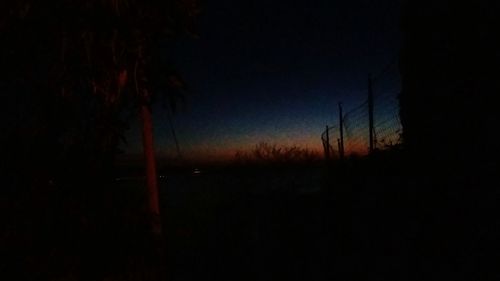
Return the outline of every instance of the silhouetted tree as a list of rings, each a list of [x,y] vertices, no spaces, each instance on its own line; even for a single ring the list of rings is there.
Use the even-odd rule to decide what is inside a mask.
[[[51,159],[58,164],[48,169],[63,171],[66,176],[85,170],[102,171],[113,159],[126,125],[123,115],[138,108],[143,124],[143,137],[147,182],[150,198],[150,210],[155,216],[159,213],[152,130],[151,104],[160,92],[174,106],[180,90],[185,85],[179,77],[162,59],[162,45],[174,37],[191,32],[194,18],[198,12],[197,2],[192,0],[148,1],[122,0],[56,0],[43,2],[26,0],[22,1],[3,1],[0,5],[0,30],[3,44],[0,48],[3,65],[1,72],[2,90],[8,101],[14,108],[8,113],[13,120],[23,124],[8,131],[5,145],[16,148],[15,142],[26,142],[22,151],[13,152],[13,159],[28,159],[34,152],[42,154],[38,159]],[[27,149],[34,142],[35,148]],[[19,153],[31,154],[23,157]]]

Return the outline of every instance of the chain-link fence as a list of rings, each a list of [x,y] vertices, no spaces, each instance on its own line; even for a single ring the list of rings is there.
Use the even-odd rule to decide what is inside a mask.
[[[321,137],[326,159],[333,159],[346,156],[351,156],[356,155],[361,156],[366,155],[376,150],[383,150],[392,148],[400,144],[402,128],[399,116],[399,104],[398,100],[400,89],[400,79],[398,67],[396,61],[386,66],[378,75],[370,79],[367,89],[367,98],[357,106],[350,109],[337,120],[337,125],[331,126],[327,126]],[[342,110],[340,106],[338,110]]]
[[[401,85],[398,64],[395,62],[388,65],[383,71],[373,78],[372,87],[373,92],[374,132],[374,145],[376,149],[386,149],[396,145],[400,144],[402,129],[399,117],[399,99],[398,101]]]
[[[344,152],[346,156],[353,155],[364,155],[368,153],[369,145],[369,128],[368,124],[369,118],[368,106],[368,102],[365,102],[343,115],[344,139]]]
[[[338,127],[333,125],[331,126],[326,126],[326,128],[324,132],[323,132],[321,136],[324,152],[325,158],[328,160],[334,159],[338,159],[340,157],[339,152],[340,151],[339,147],[339,143],[340,139],[338,139],[339,134],[338,131]]]

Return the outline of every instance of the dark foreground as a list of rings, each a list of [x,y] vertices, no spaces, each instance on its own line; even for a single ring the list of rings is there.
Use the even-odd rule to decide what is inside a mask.
[[[1,271],[3,276],[14,276],[14,280],[294,280],[495,280],[500,279],[498,238],[500,224],[496,215],[498,198],[496,190],[487,191],[489,177],[479,178],[460,173],[449,176],[443,171],[429,171],[425,167],[409,169],[398,153],[349,161],[343,165],[295,167],[247,167],[201,170],[200,174],[178,171],[161,179],[162,205],[164,237],[156,244],[148,233],[148,225],[142,204],[144,196],[141,180],[121,178],[103,186],[70,189],[51,183],[49,190],[26,193],[12,193],[1,202],[3,207],[2,256]],[[491,177],[497,177],[492,173],[484,172]]]

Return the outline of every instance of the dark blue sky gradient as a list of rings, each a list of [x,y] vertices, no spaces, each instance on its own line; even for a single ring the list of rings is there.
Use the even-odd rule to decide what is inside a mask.
[[[332,123],[337,114],[337,102],[342,101],[347,107],[356,105],[365,99],[368,73],[377,73],[398,56],[400,35],[399,26],[401,4],[397,1],[383,0],[371,1],[363,0],[336,1],[332,0],[310,1],[267,1],[261,0],[243,1],[215,0],[206,2],[198,24],[199,39],[182,39],[171,49],[174,64],[187,82],[189,89],[186,107],[175,114],[174,121],[183,154],[219,157],[232,153],[237,149],[246,149],[261,141],[276,143],[294,144],[315,149],[321,148],[320,135],[327,123]],[[171,155],[175,149],[165,113],[156,108],[155,123],[157,152]],[[140,130],[135,123],[128,136],[129,144],[125,149],[130,153],[140,153]]]

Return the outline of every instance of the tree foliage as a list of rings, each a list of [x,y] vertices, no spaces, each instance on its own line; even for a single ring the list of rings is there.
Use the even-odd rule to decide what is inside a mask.
[[[172,105],[178,101],[184,84],[167,60],[168,50],[164,48],[175,37],[192,32],[193,20],[198,11],[197,2],[190,0],[53,0],[45,1],[23,0],[1,0],[0,5],[0,90],[2,116],[0,120],[0,138],[2,182],[0,206],[11,211],[1,217],[8,231],[0,233],[9,249],[2,249],[6,256],[15,257],[3,268],[13,272],[7,275],[28,280],[35,278],[50,280],[150,280],[153,264],[147,259],[153,256],[154,248],[147,233],[149,222],[145,222],[144,195],[135,189],[132,193],[103,178],[108,172],[131,114],[136,115],[138,107],[150,106],[155,98],[165,98]],[[129,277],[136,271],[144,275],[135,278]]]
[[[98,166],[110,161],[117,150],[117,146],[127,126],[127,115],[137,106],[143,104],[150,105],[154,98],[165,98],[172,107],[181,99],[180,93],[186,85],[165,58],[165,46],[175,37],[193,33],[194,20],[199,10],[196,0],[143,1],[135,0],[89,0],[13,1],[0,2],[0,59],[3,65],[0,71],[0,85],[8,119],[4,147],[22,146],[21,151],[26,151],[29,145],[35,148],[25,157],[34,157],[33,153],[40,153],[38,159],[51,159],[55,162],[66,163],[71,160],[87,166]]]

